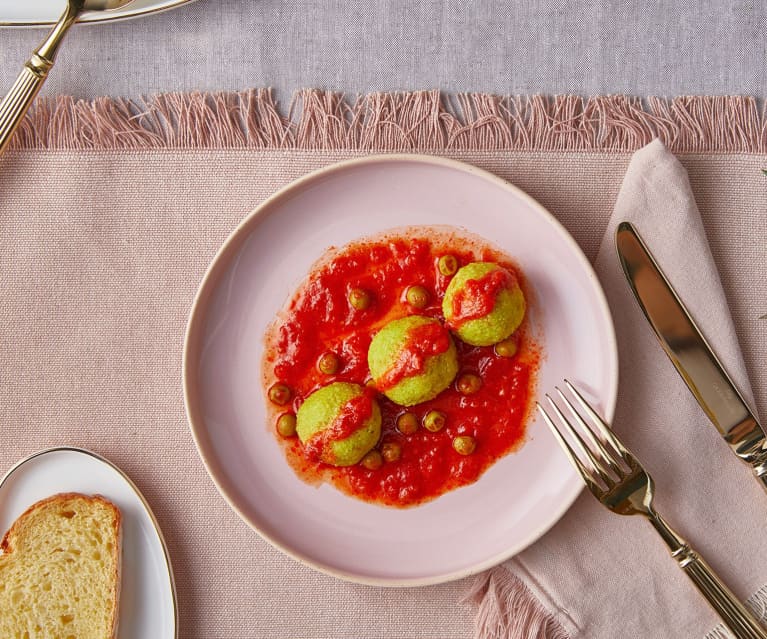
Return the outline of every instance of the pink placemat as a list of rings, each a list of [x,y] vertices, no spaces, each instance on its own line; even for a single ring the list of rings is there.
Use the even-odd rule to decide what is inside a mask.
[[[383,590],[341,582],[308,569],[277,552],[241,521],[219,496],[198,457],[185,419],[180,380],[181,350],[187,316],[197,286],[216,250],[246,213],[282,185],[323,165],[374,151],[413,151],[433,153],[469,162],[507,179],[540,201],[569,229],[589,257],[594,259],[632,152],[658,134],[676,151],[689,174],[740,339],[759,410],[767,409],[767,374],[762,366],[767,350],[767,270],[765,213],[767,179],[761,175],[767,143],[763,120],[753,101],[743,98],[656,100],[646,106],[627,98],[505,100],[491,96],[458,97],[452,109],[437,93],[369,96],[356,105],[333,94],[306,91],[293,106],[293,122],[278,111],[265,91],[236,95],[167,96],[143,105],[104,99],[92,104],[63,100],[43,105],[28,119],[12,150],[0,158],[0,321],[0,433],[0,470],[37,449],[64,444],[89,448],[109,458],[132,477],[152,505],[169,545],[177,583],[181,638],[283,637],[469,637],[473,632],[474,605],[461,602],[473,580],[407,590]]]

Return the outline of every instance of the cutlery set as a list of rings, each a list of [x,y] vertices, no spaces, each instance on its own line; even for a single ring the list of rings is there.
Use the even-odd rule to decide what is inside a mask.
[[[672,556],[738,639],[767,639],[767,632],[697,553],[664,520],[653,507],[654,483],[641,464],[570,382],[565,379],[566,393],[555,387],[557,400],[546,394],[546,408],[538,402],[537,409],[594,497],[612,512],[622,515],[642,515],[647,518],[668,546]],[[767,450],[764,431],[634,227],[627,221],[617,227],[616,244],[619,260],[632,291],[664,350],[706,414],[736,455],[751,467],[762,488],[767,489]]]

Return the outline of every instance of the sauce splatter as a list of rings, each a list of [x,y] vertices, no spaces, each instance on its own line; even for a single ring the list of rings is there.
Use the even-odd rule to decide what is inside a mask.
[[[452,275],[442,275],[438,261],[447,254],[456,257],[459,267],[478,260],[496,262],[516,277],[529,300],[525,279],[517,266],[506,256],[477,239],[439,230],[414,228],[396,235],[387,235],[343,247],[316,264],[266,334],[263,382],[266,390],[276,382],[285,383],[293,392],[293,411],[315,390],[338,380],[365,385],[370,378],[366,354],[373,335],[388,322],[414,313],[402,294],[415,284],[429,291],[428,304],[416,312],[420,315],[441,319],[441,303]],[[376,397],[382,411],[382,433],[378,449],[391,442],[401,446],[401,456],[371,471],[360,464],[341,468],[328,465],[314,451],[323,448],[319,441],[303,447],[296,437],[283,438],[275,432],[288,461],[299,477],[310,483],[329,482],[346,493],[366,501],[404,508],[426,502],[458,487],[475,482],[496,461],[522,445],[542,352],[532,334],[527,317],[514,335],[519,347],[513,357],[502,357],[491,347],[474,347],[455,339],[461,374],[474,373],[483,380],[478,392],[464,396],[453,385],[432,400],[404,410],[379,393]],[[413,340],[409,355],[392,369],[390,382],[411,369],[425,353],[443,346],[435,332]],[[397,418],[407,410],[421,421],[431,410],[445,413],[447,425],[436,433],[421,427],[406,435],[396,428]],[[326,438],[331,441],[360,419],[351,406],[346,419],[346,407]],[[339,366],[333,374],[323,374],[317,367],[318,358],[329,351],[339,356]],[[361,311],[350,304],[347,293],[354,287],[370,292],[370,304]],[[477,448],[467,456],[453,450],[453,440],[460,436],[473,436]],[[506,284],[495,278],[477,284],[489,297],[496,286]],[[269,405],[271,429],[284,408]]]

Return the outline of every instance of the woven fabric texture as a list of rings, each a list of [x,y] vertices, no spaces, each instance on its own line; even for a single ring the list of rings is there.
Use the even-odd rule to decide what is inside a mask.
[[[578,92],[585,95],[628,92],[636,95],[751,94],[764,99],[767,85],[766,44],[767,8],[766,0],[637,2],[633,0],[471,0],[379,0],[372,2],[333,0],[201,0],[168,12],[121,23],[78,27],[69,37],[45,89],[49,94],[67,93],[82,97],[117,95],[135,97],[160,91],[237,90],[244,86],[273,86],[284,100],[297,89],[315,87],[356,92],[407,90],[437,87],[450,92],[474,91],[517,94]],[[17,29],[0,35],[0,86],[10,86],[21,65],[43,38],[40,30]]]
[[[88,447],[114,461],[135,480],[156,512],[170,547],[178,588],[182,638],[214,639],[287,636],[342,637],[465,637],[472,634],[473,607],[458,603],[471,581],[410,590],[382,590],[335,581],[292,561],[265,543],[236,516],[217,493],[196,452],[185,418],[180,381],[181,351],[186,319],[196,288],[216,250],[243,216],[273,191],[297,177],[354,153],[212,149],[191,151],[13,151],[0,158],[0,270],[3,282],[0,292],[0,421],[4,445],[0,449],[0,469],[38,449],[63,444]],[[688,170],[741,342],[759,410],[766,412],[767,321],[758,318],[767,312],[767,261],[764,256],[766,179],[758,172],[764,158],[755,154],[684,155],[680,158]],[[451,155],[507,178],[536,198],[564,223],[591,259],[595,257],[631,155],[625,153],[477,152]]]

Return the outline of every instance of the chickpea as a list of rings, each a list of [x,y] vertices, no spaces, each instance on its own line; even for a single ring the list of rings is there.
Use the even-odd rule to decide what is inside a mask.
[[[479,391],[482,385],[482,380],[478,375],[471,373],[465,373],[458,378],[456,385],[459,392],[464,395],[472,395]]]
[[[395,442],[387,442],[382,445],[381,450],[381,454],[383,458],[386,462],[394,462],[400,459],[401,455],[402,449],[400,444]]]
[[[396,423],[397,429],[402,433],[408,435],[415,433],[419,427],[419,422],[417,417],[414,413],[406,412],[398,416]]]
[[[380,468],[383,464],[383,457],[379,451],[375,450],[371,450],[362,458],[361,462],[362,466],[369,470],[376,470]]]
[[[453,439],[452,445],[454,449],[458,454],[466,456],[472,454],[476,448],[476,440],[470,436],[458,436]]]
[[[269,399],[274,404],[282,406],[288,404],[292,398],[292,390],[285,384],[280,382],[271,386],[268,392]]]
[[[341,366],[340,358],[335,353],[328,351],[321,355],[317,363],[317,367],[320,372],[326,375],[334,375],[340,370]]]
[[[509,338],[500,342],[495,345],[495,351],[498,356],[506,358],[511,358],[516,354],[518,350],[518,346],[516,340]]]
[[[439,411],[431,410],[423,417],[423,424],[425,428],[431,432],[437,432],[445,426],[446,420],[445,414]]]
[[[444,276],[448,277],[454,275],[458,269],[458,262],[455,256],[448,254],[440,257],[438,261],[438,271]]]
[[[419,309],[425,308],[429,302],[429,293],[425,287],[419,285],[415,285],[407,288],[405,295],[407,302],[413,307]]]
[[[362,311],[368,309],[372,301],[372,297],[370,292],[364,289],[358,288],[352,288],[348,294],[348,300],[352,307],[356,310]]]
[[[281,436],[287,438],[296,434],[296,416],[291,413],[284,413],[278,417],[276,424],[276,429]]]

